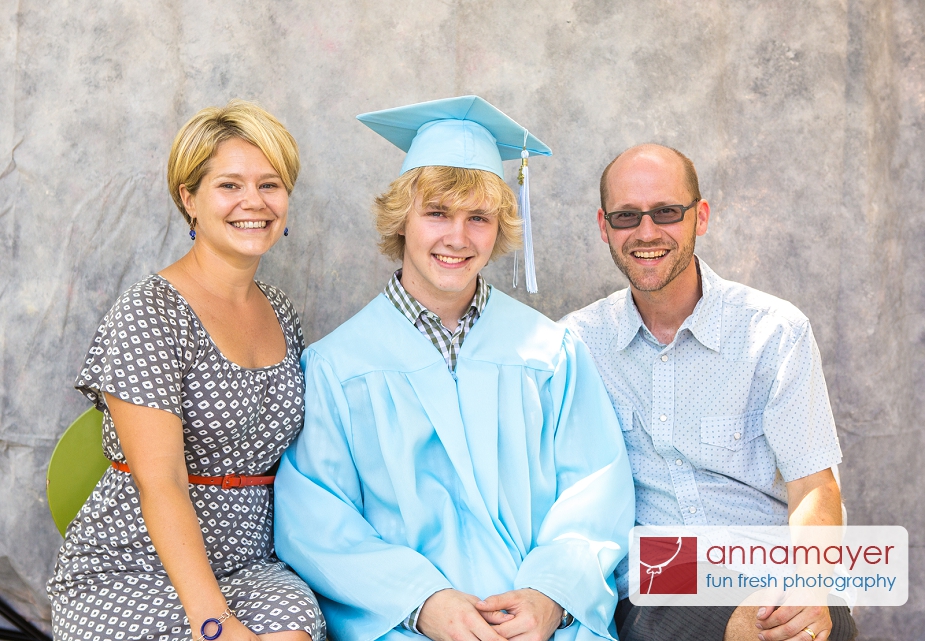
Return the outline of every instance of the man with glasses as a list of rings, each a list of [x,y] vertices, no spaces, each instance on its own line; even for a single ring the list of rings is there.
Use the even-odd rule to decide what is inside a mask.
[[[743,285],[721,279],[694,252],[696,237],[706,234],[711,208],[701,195],[692,161],[676,150],[648,143],[623,152],[605,169],[600,182],[601,204],[597,217],[601,237],[630,286],[569,315],[561,321],[588,344],[620,419],[635,481],[638,525],[839,525],[842,519],[840,492],[832,468],[842,460],[818,352],[808,320],[791,304]],[[812,641],[821,634],[826,640],[854,638],[857,630],[846,607],[640,607],[623,598],[615,613],[620,639],[743,639]],[[616,570],[621,596],[628,595],[628,564],[626,558]]]

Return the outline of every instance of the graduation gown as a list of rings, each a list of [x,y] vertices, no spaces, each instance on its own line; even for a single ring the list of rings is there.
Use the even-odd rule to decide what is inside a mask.
[[[275,482],[275,543],[278,556],[295,569],[317,593],[331,633],[341,641],[420,638],[400,627],[400,623],[435,591],[452,587],[481,598],[528,586],[552,598],[576,618],[576,624],[555,634],[557,641],[586,640],[613,635],[612,620],[617,598],[612,571],[626,554],[628,533],[634,522],[633,482],[618,420],[587,348],[572,333],[494,288],[485,308],[461,346],[454,380],[440,351],[382,295],[326,337],[306,349],[301,359],[306,381],[305,428],[284,456]]]

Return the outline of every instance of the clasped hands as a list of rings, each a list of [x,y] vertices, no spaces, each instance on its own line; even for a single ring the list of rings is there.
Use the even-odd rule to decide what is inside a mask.
[[[417,627],[419,631],[434,641],[546,641],[552,637],[561,622],[564,608],[538,590],[528,589],[513,590],[481,600],[475,596],[452,589],[445,589],[435,593],[424,602],[417,620]]]

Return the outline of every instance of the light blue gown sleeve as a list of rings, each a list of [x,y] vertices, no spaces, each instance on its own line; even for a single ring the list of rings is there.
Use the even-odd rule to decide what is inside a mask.
[[[441,572],[423,556],[410,548],[386,543],[363,516],[363,498],[349,445],[352,436],[350,411],[344,391],[328,362],[310,348],[303,355],[302,362],[306,383],[305,427],[294,445],[284,454],[275,483],[275,543],[278,557],[287,563],[319,594],[331,633],[335,638],[362,641],[380,638],[397,625],[434,592],[451,586]]]
[[[515,580],[515,588],[533,588],[550,597],[575,617],[580,624],[602,637],[615,636],[612,621],[618,597],[613,574],[617,564],[627,553],[628,533],[634,523],[635,501],[632,476],[618,419],[587,348],[577,337],[567,331],[562,347],[563,353],[550,383],[550,396],[557,405],[551,411],[556,418],[555,447],[557,482],[557,499],[541,523],[535,546],[525,557]],[[582,631],[569,629],[558,632],[556,638],[583,637]]]

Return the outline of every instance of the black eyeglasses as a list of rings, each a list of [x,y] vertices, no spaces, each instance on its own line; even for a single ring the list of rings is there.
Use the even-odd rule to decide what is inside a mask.
[[[689,206],[674,205],[662,206],[649,211],[614,211],[603,215],[613,229],[628,229],[640,226],[643,216],[648,215],[655,224],[663,225],[676,223],[682,221],[687,211],[695,206],[700,199],[696,198]]]

